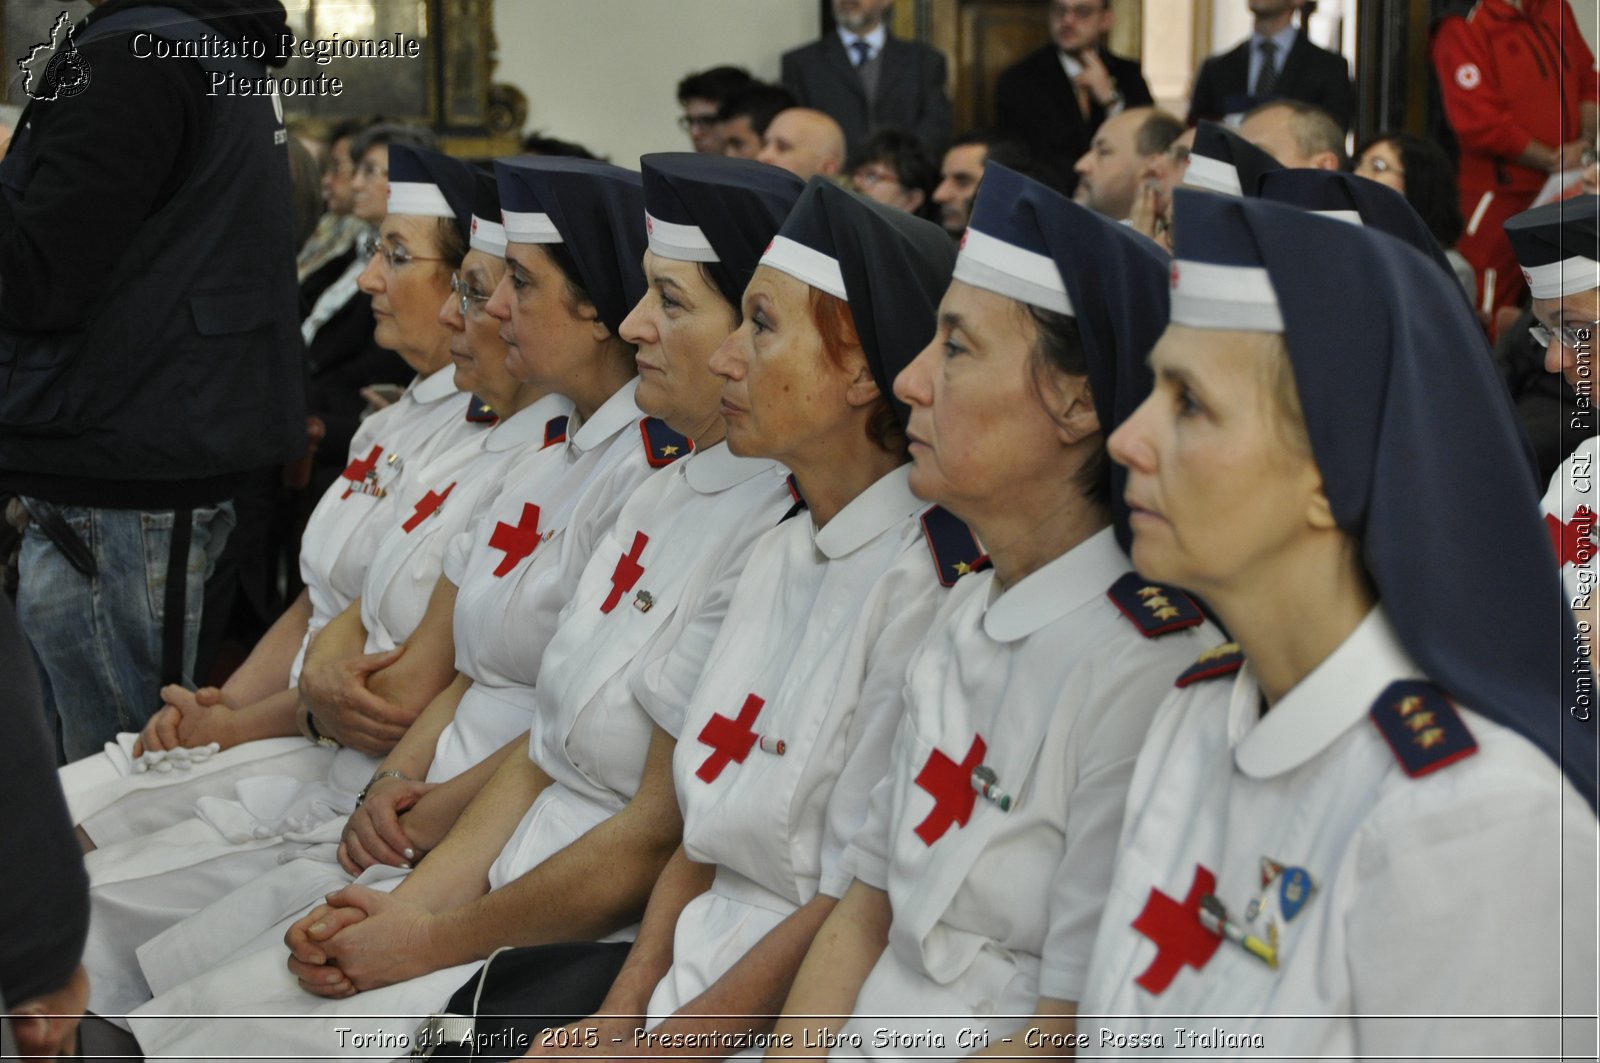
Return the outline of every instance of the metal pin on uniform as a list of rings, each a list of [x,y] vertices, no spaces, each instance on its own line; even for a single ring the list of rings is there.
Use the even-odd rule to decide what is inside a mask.
[[[787,746],[784,740],[763,735],[759,739],[758,746],[763,752],[782,757],[786,752]]]
[[[993,769],[985,765],[981,765],[973,770],[971,780],[972,788],[982,797],[998,807],[1001,812],[1009,812],[1014,804],[1014,798],[1009,794],[999,789],[997,774]]]
[[[1276,969],[1277,963],[1276,948],[1249,933],[1228,918],[1225,905],[1214,895],[1208,894],[1202,898],[1198,914],[1199,920],[1206,929],[1229,940],[1264,962],[1271,968]]]

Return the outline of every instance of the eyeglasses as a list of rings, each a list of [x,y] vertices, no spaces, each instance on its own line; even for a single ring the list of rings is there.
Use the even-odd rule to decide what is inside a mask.
[[[1584,353],[1590,349],[1596,329],[1600,327],[1600,322],[1592,322],[1587,324],[1559,326],[1552,328],[1539,324],[1530,325],[1529,334],[1540,347],[1547,348],[1554,339],[1559,339],[1561,346]]]
[[[1398,166],[1379,156],[1374,155],[1363,161],[1360,168],[1370,169],[1375,174],[1394,173],[1399,176],[1404,177],[1404,170]]]
[[[717,123],[716,115],[680,115],[676,121],[680,130],[687,131],[692,128],[707,129],[714,127]]]
[[[412,254],[403,247],[390,248],[373,235],[369,234],[359,242],[358,249],[363,258],[370,259],[374,254],[382,257],[387,267],[392,271],[397,270],[413,262],[426,261],[440,262],[446,260],[441,256],[420,256]]]
[[[900,185],[899,179],[894,173],[879,169],[863,169],[853,174],[851,179],[856,186],[863,190],[872,188],[881,183]]]
[[[486,304],[491,296],[472,286],[470,282],[463,280],[458,273],[452,273],[450,283],[451,292],[458,296],[460,313],[465,318],[486,312]]]

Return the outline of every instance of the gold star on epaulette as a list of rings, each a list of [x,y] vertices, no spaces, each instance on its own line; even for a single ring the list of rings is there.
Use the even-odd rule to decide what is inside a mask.
[[[1141,598],[1146,599],[1155,596],[1160,595],[1162,592],[1160,588],[1152,586],[1147,586],[1140,589],[1135,593]]]
[[[1425,750],[1445,740],[1445,729],[1435,727],[1422,732],[1413,740]]]
[[[1405,723],[1414,733],[1432,726],[1435,722],[1436,716],[1431,712],[1423,712],[1406,718]]]
[[[675,455],[679,452],[679,448],[675,445],[667,445],[660,448],[661,456],[671,456]]]
[[[1163,620],[1175,618],[1180,615],[1179,610],[1169,607],[1158,609],[1155,612],[1156,617]]]
[[[963,561],[957,561],[954,566],[955,572],[959,575],[963,575],[971,573],[972,569],[970,565]]]
[[[1416,711],[1420,710],[1422,706],[1422,699],[1414,695],[1405,698],[1396,704],[1396,710],[1401,717],[1405,717]]]
[[[1144,602],[1145,606],[1153,610],[1165,608],[1170,606],[1170,601],[1162,594],[1147,598]]]

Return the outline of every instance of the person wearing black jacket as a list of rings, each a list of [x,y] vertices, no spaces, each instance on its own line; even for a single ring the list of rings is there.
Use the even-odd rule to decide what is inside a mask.
[[[0,666],[8,677],[0,686],[0,776],[7,780],[8,796],[0,833],[0,910],[0,997],[5,1000],[23,1057],[69,1054],[74,1044],[78,1017],[87,1003],[88,985],[81,963],[89,916],[87,876],[58,779],[52,768],[52,744],[45,727],[39,688],[28,664],[28,649],[8,602],[0,596]]]
[[[1056,173],[1063,192],[1070,195],[1078,182],[1073,165],[1087,151],[1102,122],[1128,108],[1151,106],[1153,99],[1138,62],[1112,54],[1103,46],[1114,17],[1109,0],[1050,0],[1049,15],[1050,43],[1031,53],[1002,72],[996,86],[996,126],[1002,135],[1026,145],[1040,162]]]
[[[1254,19],[1252,36],[1229,51],[1207,58],[1197,74],[1187,121],[1192,125],[1202,120],[1221,121],[1229,115],[1242,113],[1272,98],[1282,97],[1313,104],[1329,112],[1344,130],[1349,128],[1354,114],[1355,96],[1347,61],[1342,55],[1316,46],[1293,22],[1294,13],[1304,5],[1304,0],[1248,0]],[[1269,58],[1273,67],[1263,75]]]
[[[191,679],[204,579],[234,521],[230,499],[243,472],[297,457],[305,445],[304,371],[299,337],[287,150],[278,100],[262,95],[207,95],[211,77],[259,78],[284,63],[288,26],[282,3],[270,0],[245,8],[220,0],[107,0],[72,30],[79,91],[54,93],[48,74],[30,87],[31,100],[0,170],[0,493],[20,495],[31,517],[21,549],[18,615],[33,647],[63,760],[95,751],[119,730],[137,730],[158,703],[161,683]],[[130,42],[141,32],[173,42],[222,37],[260,47],[268,59],[138,57]]]

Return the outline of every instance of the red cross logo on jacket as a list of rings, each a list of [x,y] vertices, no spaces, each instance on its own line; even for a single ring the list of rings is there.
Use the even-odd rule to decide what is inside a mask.
[[[765,701],[753,694],[748,695],[735,720],[720,714],[714,714],[707,722],[698,736],[700,742],[712,747],[714,751],[695,772],[696,776],[706,783],[714,782],[730,762],[743,763],[759,739],[752,726]]]
[[[346,489],[340,499],[348,498],[356,486],[361,484],[372,474],[383,451],[382,446],[374,445],[365,458],[351,461],[341,475],[345,479],[351,482],[351,486]]]
[[[1575,510],[1571,521],[1564,523],[1552,514],[1545,514],[1545,522],[1558,558],[1558,563],[1563,566],[1570,563],[1580,565],[1587,564],[1594,556],[1597,549],[1592,537],[1596,522],[1596,513],[1587,506],[1579,506]]]
[[[411,532],[436,511],[448,497],[456,484],[452,482],[442,493],[437,493],[431,489],[416,503],[412,516],[407,519],[402,526],[403,531],[407,534]]]
[[[637,563],[649,538],[641,531],[636,531],[633,543],[629,552],[620,556],[611,578],[612,588],[600,608],[601,613],[610,613],[625,594],[630,592],[644,572],[644,568]]]
[[[500,578],[512,571],[521,561],[532,553],[541,541],[539,529],[540,509],[534,504],[525,502],[519,523],[514,526],[498,521],[488,546],[505,552],[505,556],[493,572],[494,577]]]
[[[932,846],[954,825],[965,826],[970,819],[977,795],[972,784],[973,771],[981,765],[986,752],[986,742],[976,734],[964,759],[958,764],[938,749],[934,749],[914,782],[934,798],[935,804],[923,821],[914,829],[927,846]]]

